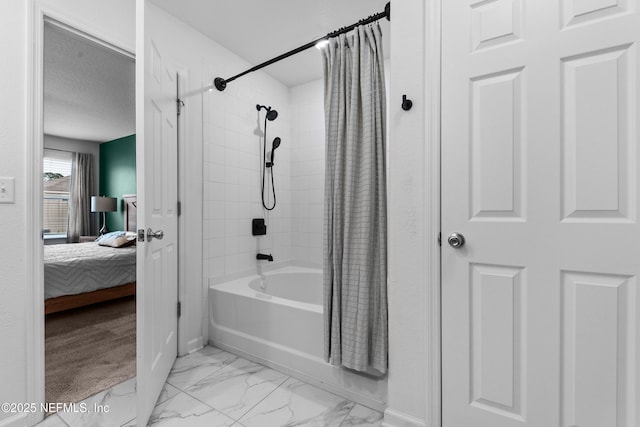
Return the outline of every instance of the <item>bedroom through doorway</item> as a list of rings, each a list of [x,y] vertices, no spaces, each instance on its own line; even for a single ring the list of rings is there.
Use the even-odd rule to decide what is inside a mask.
[[[43,35],[43,101],[42,228],[44,260],[45,402],[56,403],[78,402],[136,376],[136,231],[137,221],[135,106],[135,55],[51,19],[45,19]]]

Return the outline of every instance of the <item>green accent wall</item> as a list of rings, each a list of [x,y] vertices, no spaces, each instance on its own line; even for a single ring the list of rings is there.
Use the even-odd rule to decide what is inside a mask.
[[[100,144],[100,162],[99,195],[117,198],[118,212],[108,212],[106,215],[106,223],[110,231],[124,230],[124,224],[123,209],[124,207],[122,195],[126,194],[136,194],[136,139],[135,134]]]

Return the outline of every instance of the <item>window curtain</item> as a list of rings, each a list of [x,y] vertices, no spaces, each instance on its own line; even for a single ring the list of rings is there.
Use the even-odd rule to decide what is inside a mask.
[[[68,222],[67,239],[67,243],[78,243],[81,235],[92,235],[90,208],[90,204],[93,185],[93,176],[92,155],[89,153],[74,153],[71,181]]]
[[[358,26],[350,36],[342,35],[331,39],[323,54],[324,76],[326,143],[325,192],[323,248],[325,338],[325,359],[330,363],[361,371],[384,374],[387,370],[388,337],[387,324],[387,239],[385,139],[386,135],[386,109],[382,35],[379,25]]]

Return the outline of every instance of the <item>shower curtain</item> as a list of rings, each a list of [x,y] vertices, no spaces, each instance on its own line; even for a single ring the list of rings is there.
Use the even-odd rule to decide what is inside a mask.
[[[323,54],[324,74],[326,145],[324,229],[323,242],[325,345],[325,359],[331,363],[359,371],[370,371],[370,367],[382,374],[386,373],[388,348],[386,279],[387,275],[386,173],[385,168],[386,109],[381,29],[377,23],[370,26],[359,26],[350,36],[342,35],[331,39]]]
[[[92,155],[89,153],[75,153],[72,168],[68,221],[67,240],[68,243],[76,243],[80,241],[80,235],[91,235],[90,203],[93,183],[92,160]]]

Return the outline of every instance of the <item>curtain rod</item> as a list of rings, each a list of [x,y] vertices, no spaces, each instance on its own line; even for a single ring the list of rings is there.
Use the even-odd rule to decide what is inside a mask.
[[[216,77],[214,80],[214,86],[220,91],[224,91],[228,83],[251,72],[256,71],[267,66],[296,54],[314,46],[319,42],[338,35],[349,32],[358,26],[374,22],[383,18],[390,20],[390,3],[387,3],[383,12],[372,15],[349,26],[341,28],[313,41],[278,56],[253,67],[245,71],[227,79]]]

